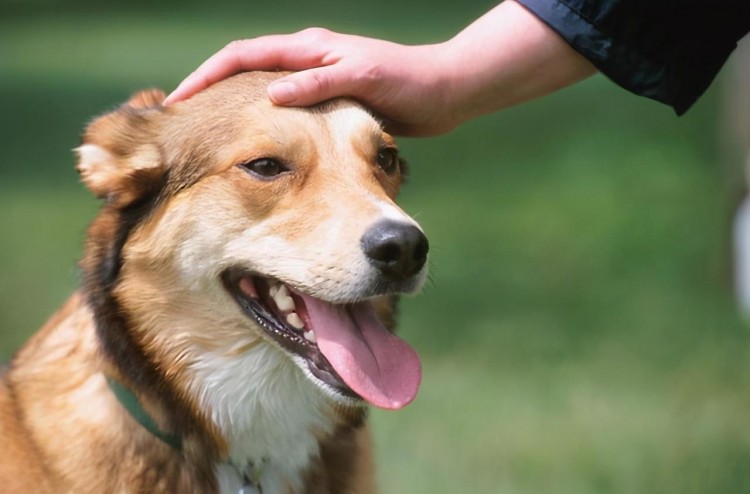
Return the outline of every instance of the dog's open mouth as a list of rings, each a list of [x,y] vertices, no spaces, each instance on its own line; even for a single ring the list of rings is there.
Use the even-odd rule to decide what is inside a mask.
[[[371,303],[367,301],[348,304],[333,304],[310,296],[290,288],[277,280],[230,270],[223,274],[224,284],[245,313],[254,319],[272,339],[287,351],[304,358],[311,373],[330,388],[345,396],[362,399],[380,408],[395,409],[403,407],[414,399],[421,380],[421,365],[415,351],[405,342],[388,331],[379,320]]]

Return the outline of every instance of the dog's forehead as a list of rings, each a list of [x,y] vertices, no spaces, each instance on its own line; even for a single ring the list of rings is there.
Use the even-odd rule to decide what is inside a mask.
[[[301,128],[287,129],[296,132],[312,131],[316,128],[325,132],[331,137],[337,138],[355,134],[362,137],[378,138],[383,134],[381,125],[370,113],[354,100],[343,98],[338,98],[310,107],[282,107],[274,105],[268,98],[266,89],[269,84],[283,75],[278,73],[254,72],[239,74],[217,84],[215,99],[229,114],[238,108],[255,125],[265,126],[269,132],[277,130],[285,131],[280,126],[288,125]]]
[[[298,129],[301,134],[306,134],[320,143],[325,143],[333,149],[350,148],[365,152],[370,149],[378,146],[383,139],[384,133],[379,123],[362,107],[352,101],[339,99],[296,113],[295,117],[299,118],[300,128]]]
[[[378,135],[382,133],[382,129],[379,123],[375,120],[371,114],[358,104],[350,100],[342,99],[338,99],[317,107],[313,110],[325,119],[330,131],[339,134],[355,133],[373,135]]]
[[[381,132],[381,127],[375,118],[356,101],[346,98],[338,98],[309,107],[282,107],[274,105],[270,100],[267,94],[267,86],[285,73],[251,72],[233,76],[207,89],[204,93],[212,106],[221,106],[226,111],[232,113],[240,107],[254,115],[259,113],[271,118],[293,118],[292,114],[301,120],[313,116],[321,117],[331,122],[340,122],[345,129],[347,125],[363,126],[372,132]]]

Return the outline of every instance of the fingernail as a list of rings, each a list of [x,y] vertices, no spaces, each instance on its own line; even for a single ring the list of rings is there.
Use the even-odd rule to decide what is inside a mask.
[[[296,85],[290,82],[282,81],[281,81],[270,84],[267,91],[269,96],[274,103],[283,105],[292,103],[298,98],[298,89]]]

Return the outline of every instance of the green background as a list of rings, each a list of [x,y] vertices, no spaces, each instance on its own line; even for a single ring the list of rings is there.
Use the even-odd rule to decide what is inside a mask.
[[[750,370],[748,328],[736,314],[731,292],[729,227],[741,182],[740,169],[720,154],[719,82],[686,116],[678,119],[669,108],[631,95],[599,76],[550,97],[475,121],[444,137],[399,141],[412,169],[401,203],[425,227],[431,242],[431,278],[423,293],[402,304],[401,333],[423,357],[424,381],[418,399],[402,412],[373,412],[379,479],[383,493],[750,493]],[[83,2],[8,0],[0,3],[0,359],[7,359],[79,283],[76,266],[85,229],[98,205],[78,182],[71,151],[88,119],[119,104],[137,89],[154,86],[169,90],[205,58],[231,40],[317,25],[407,43],[442,41],[493,5],[482,1],[355,2],[340,0],[309,2]]]

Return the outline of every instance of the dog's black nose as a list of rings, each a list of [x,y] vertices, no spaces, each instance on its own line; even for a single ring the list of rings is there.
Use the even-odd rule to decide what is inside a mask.
[[[411,224],[389,220],[385,220],[377,223],[367,230],[361,240],[362,248],[370,263],[377,268],[389,279],[395,281],[403,280],[417,273],[425,264],[429,247],[428,240],[419,228]]]

